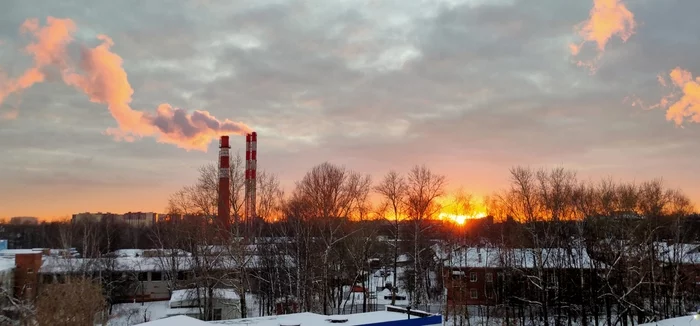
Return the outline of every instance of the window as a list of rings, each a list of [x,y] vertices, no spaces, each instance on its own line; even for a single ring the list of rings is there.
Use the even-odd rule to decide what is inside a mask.
[[[486,297],[489,299],[493,299],[494,295],[493,291],[491,291],[487,290],[486,293]]]
[[[487,272],[485,275],[485,278],[486,282],[493,282],[493,274],[491,272]]]
[[[482,263],[482,255],[480,252],[478,255],[478,263]]]
[[[28,274],[33,274],[33,269],[32,268],[28,268],[27,271]]]
[[[470,289],[470,298],[473,299],[478,299],[478,291],[475,289]]]
[[[164,278],[162,278],[162,273],[160,272],[151,272],[151,281],[160,281]]]
[[[147,281],[147,274],[149,273],[145,272],[139,272],[137,275],[138,282],[139,281]]]
[[[221,308],[217,308],[213,310],[213,320],[222,320],[222,310]]]
[[[477,282],[477,273],[475,272],[470,272],[470,282]]]

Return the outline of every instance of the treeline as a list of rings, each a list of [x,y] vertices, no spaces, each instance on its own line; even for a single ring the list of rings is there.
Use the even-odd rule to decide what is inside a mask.
[[[511,311],[510,318],[547,324],[552,316],[566,312],[568,320],[600,322],[610,324],[631,322],[682,314],[695,300],[693,289],[686,287],[687,275],[680,253],[671,260],[663,260],[656,254],[661,243],[691,243],[697,240],[700,229],[691,201],[679,190],[667,189],[659,179],[638,183],[615,182],[608,178],[595,182],[578,180],[574,172],[563,169],[541,170],[519,167],[511,169],[510,187],[485,198],[488,217],[468,221],[464,226],[438,218],[442,212],[458,215],[473,215],[475,203],[468,193],[455,193],[450,207],[442,207],[440,199],[448,195],[446,178],[424,166],[416,166],[404,174],[392,171],[374,183],[369,176],[326,162],[314,167],[286,194],[282,191],[277,177],[263,171],[258,178],[258,219],[251,222],[243,221],[243,161],[238,156],[232,160],[231,178],[232,230],[216,230],[211,220],[216,215],[218,170],[214,164],[201,167],[198,181],[174,193],[169,200],[168,213],[202,217],[139,227],[111,223],[46,223],[36,226],[2,226],[2,232],[22,232],[23,247],[77,248],[85,257],[100,257],[113,250],[125,248],[178,248],[203,257],[185,286],[210,288],[221,285],[233,286],[241,293],[251,292],[257,295],[261,314],[272,314],[281,302],[290,303],[293,311],[310,311],[329,314],[347,311],[344,285],[368,285],[369,275],[379,266],[391,271],[391,292],[406,291],[411,307],[435,311],[434,306],[444,307],[443,262],[437,252],[465,246],[490,246],[501,249],[528,248],[540,252],[547,248],[585,249],[601,270],[594,285],[580,277],[577,286],[585,290],[576,302],[566,300],[561,292],[542,291],[546,270],[542,261],[532,269],[510,269],[506,272],[527,276],[528,299],[516,291],[504,291],[496,309]],[[207,257],[218,254],[202,249],[222,245],[227,249],[225,254],[240,263],[227,272]],[[365,298],[360,304],[360,312],[372,309]]]
[[[696,309],[700,298],[696,281],[700,274],[700,260],[697,260],[698,220],[690,200],[680,190],[666,189],[660,179],[637,183],[619,183],[606,179],[596,182],[581,182],[574,173],[563,169],[539,170],[518,167],[511,170],[510,188],[489,197],[489,214],[504,222],[487,240],[467,237],[458,244],[488,248],[497,255],[494,271],[498,273],[498,288],[486,288],[497,296],[497,305],[486,309],[480,315],[495,316],[521,324],[631,325],[685,314]],[[474,315],[465,310],[451,312],[457,320],[467,320]]]

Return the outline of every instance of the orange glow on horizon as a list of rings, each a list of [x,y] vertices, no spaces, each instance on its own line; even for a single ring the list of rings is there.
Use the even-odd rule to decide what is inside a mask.
[[[459,225],[465,225],[468,220],[476,219],[480,219],[485,217],[488,215],[484,212],[478,212],[473,214],[467,215],[458,215],[442,212],[438,215],[438,219],[443,220],[449,220]]]
[[[469,196],[461,191],[458,191],[453,194],[442,197],[438,201],[441,207],[440,212],[437,217],[440,220],[447,220],[459,225],[465,225],[468,220],[483,218],[487,216],[485,206],[482,198]]]

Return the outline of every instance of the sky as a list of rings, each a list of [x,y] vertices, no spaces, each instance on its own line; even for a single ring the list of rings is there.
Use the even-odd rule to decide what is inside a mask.
[[[696,203],[700,201],[700,154],[700,70],[698,33],[699,0],[539,0],[536,5],[527,0],[299,0],[63,1],[26,0],[3,3],[0,15],[0,218],[24,215],[52,218],[85,211],[164,211],[169,194],[197,180],[197,167],[216,160],[219,135],[232,135],[233,151],[244,151],[244,133],[254,129],[258,134],[258,168],[277,174],[287,192],[312,166],[328,161],[379,178],[391,169],[406,173],[414,164],[423,164],[449,178],[449,189],[463,188],[479,197],[508,186],[508,169],[516,165],[575,169],[582,180],[612,176],[615,180],[640,181],[662,177],[668,187],[683,189]]]

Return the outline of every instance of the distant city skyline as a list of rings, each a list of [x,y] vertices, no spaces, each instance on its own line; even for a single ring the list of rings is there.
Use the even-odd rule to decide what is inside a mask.
[[[696,203],[700,203],[700,175],[694,172],[700,164],[700,63],[697,59],[700,2],[687,0],[649,1],[598,0],[567,2],[547,0],[535,6],[526,1],[437,0],[416,2],[359,0],[346,2],[306,1],[250,1],[226,2],[191,0],[174,3],[165,12],[161,3],[141,2],[88,3],[80,1],[52,2],[29,0],[10,4],[0,15],[0,148],[0,218],[35,216],[44,219],[64,218],[79,212],[166,211],[168,195],[197,180],[198,166],[217,162],[217,136],[231,134],[232,152],[244,153],[244,132],[258,131],[258,169],[276,174],[287,194],[312,166],[328,161],[371,176],[376,181],[392,169],[404,173],[418,163],[447,176],[449,192],[460,188],[481,198],[508,186],[508,168],[518,165],[576,170],[581,180],[645,181],[661,176],[668,188],[680,188]]]

